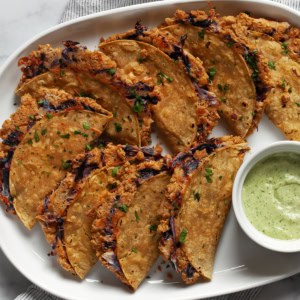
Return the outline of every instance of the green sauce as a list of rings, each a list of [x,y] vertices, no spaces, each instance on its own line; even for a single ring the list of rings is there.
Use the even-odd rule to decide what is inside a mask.
[[[248,174],[244,183],[242,194],[242,201],[244,210],[249,220],[255,228],[269,236],[278,239],[285,240],[300,239],[300,154],[292,153],[280,153],[274,154],[256,164]]]

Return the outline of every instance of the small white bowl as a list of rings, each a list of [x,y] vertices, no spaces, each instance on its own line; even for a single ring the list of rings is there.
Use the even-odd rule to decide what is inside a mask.
[[[280,252],[296,252],[300,251],[300,239],[292,240],[281,240],[269,237],[256,229],[250,222],[247,217],[245,213],[243,208],[242,197],[242,190],[244,182],[249,172],[258,162],[267,157],[273,154],[278,153],[287,152],[300,153],[300,142],[288,141],[274,143],[267,147],[255,153],[244,162],[238,172],[235,179],[233,187],[232,197],[232,201],[235,214],[238,222],[243,230],[253,241],[262,246],[268,249]]]

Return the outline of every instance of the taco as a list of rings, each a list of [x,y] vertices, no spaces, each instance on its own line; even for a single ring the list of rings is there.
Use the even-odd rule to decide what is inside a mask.
[[[186,74],[185,68],[171,58],[156,47],[146,43],[132,40],[113,40],[115,41],[101,43],[98,48],[118,64],[117,65],[120,70],[121,79],[130,85],[139,82],[146,83],[155,86],[154,91],[159,95],[160,101],[155,105],[151,107],[156,125],[173,151],[177,152],[191,146],[193,142],[200,139],[204,140],[213,128],[218,118],[215,106],[218,104],[214,97],[199,87],[199,92],[201,96],[199,101],[192,79]],[[207,103],[203,104],[201,98],[206,98],[205,102],[211,102],[212,112],[207,109]]]
[[[70,161],[79,154],[95,146],[106,125],[112,117],[111,113],[105,110],[91,99],[78,97],[74,98],[67,93],[54,89],[44,89],[43,99],[38,100],[28,95],[24,95],[24,102],[10,119],[5,122],[1,130],[2,144],[2,153],[8,160],[2,167],[2,198],[11,210],[15,209],[18,216],[27,228],[30,229],[36,224],[37,208],[59,183],[64,177],[70,165]]]
[[[176,271],[179,272],[184,282],[188,284],[193,283],[200,277],[209,281],[212,277],[214,261],[218,243],[231,203],[231,194],[234,177],[242,162],[244,154],[248,149],[246,143],[239,137],[224,137],[210,140],[193,148],[188,152],[184,152],[175,157],[172,163],[174,170],[166,195],[168,200],[164,203],[162,211],[162,220],[159,226],[159,231],[162,235],[159,248],[164,259],[172,262]]]
[[[108,126],[106,132],[108,136],[117,142],[141,145],[139,144],[147,145],[150,140],[150,128],[152,121],[149,109],[149,103],[154,104],[159,100],[153,93],[153,87],[144,84],[128,85],[121,81],[118,74],[119,73],[115,63],[99,51],[90,51],[74,42],[65,42],[65,48],[51,48],[50,45],[41,45],[38,50],[30,53],[29,56],[21,58],[19,61],[23,75],[17,90],[18,96],[27,93],[39,94],[39,87],[55,87],[66,91],[74,96],[87,96],[93,98],[98,103],[106,109],[112,112],[114,117]],[[139,104],[137,105],[132,97],[132,92],[139,96]]]
[[[104,266],[114,273],[116,277],[132,289],[136,290],[146,276],[152,266],[159,256],[158,245],[159,236],[157,232],[157,227],[159,223],[158,209],[164,200],[166,187],[170,180],[170,176],[167,172],[163,160],[155,161],[142,162],[136,165],[131,165],[126,171],[126,177],[122,178],[122,173],[119,174],[121,180],[117,186],[115,194],[109,206],[104,209],[101,207],[96,211],[97,215],[92,227],[93,230],[92,239],[97,255]]]
[[[255,47],[267,63],[271,77],[273,87],[267,98],[266,113],[271,121],[281,130],[288,139],[300,141],[300,104],[299,100],[300,90],[299,80],[300,76],[300,59],[299,52],[300,30],[293,27],[285,22],[270,21],[262,18],[258,19],[253,18],[241,12],[237,17],[224,17],[221,23],[222,27],[238,40],[239,40],[251,47]]]
[[[159,147],[153,148],[141,148],[129,146],[113,145],[109,144],[100,149],[95,149],[88,153],[78,156],[72,163],[72,167],[57,189],[51,194],[39,209],[39,219],[48,242],[52,247],[51,255],[57,254],[58,261],[65,270],[69,271],[83,279],[92,267],[98,260],[96,253],[91,244],[91,225],[95,218],[95,211],[101,207],[104,211],[110,203],[115,194],[115,185],[120,183],[117,177],[126,177],[127,171],[131,163],[155,159],[159,159],[161,150]]]

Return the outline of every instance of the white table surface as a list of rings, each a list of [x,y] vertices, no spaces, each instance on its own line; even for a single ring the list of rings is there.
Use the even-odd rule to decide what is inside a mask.
[[[0,0],[0,65],[2,65],[6,58],[17,48],[24,42],[38,33],[58,23],[68,0]],[[0,249],[0,300],[6,300],[13,299],[19,294],[25,291],[30,284],[28,280],[14,268],[14,266],[9,262]],[[256,300],[265,300],[269,299],[276,300],[291,300],[300,299],[300,275],[298,275],[267,286],[266,285]]]

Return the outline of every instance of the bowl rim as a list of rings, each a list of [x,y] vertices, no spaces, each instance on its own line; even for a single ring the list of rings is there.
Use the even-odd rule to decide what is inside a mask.
[[[242,199],[242,188],[245,180],[250,171],[260,161],[276,153],[282,153],[287,152],[300,154],[300,142],[296,141],[278,141],[280,142],[275,142],[255,152],[245,160],[236,175],[234,182],[232,194],[232,201],[234,213],[239,224],[242,229],[248,237],[258,244],[270,250],[287,253],[296,252],[300,252],[300,239],[284,240],[273,238],[261,232],[254,227],[249,220],[243,208]]]

